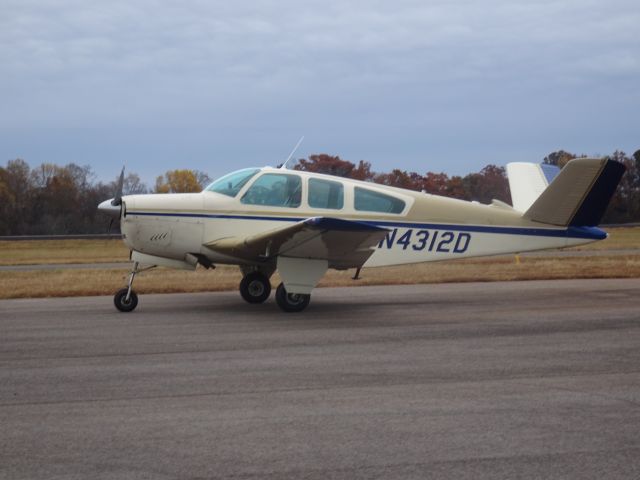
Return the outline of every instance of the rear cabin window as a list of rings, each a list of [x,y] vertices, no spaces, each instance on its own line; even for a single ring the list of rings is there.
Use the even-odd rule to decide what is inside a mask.
[[[354,192],[355,202],[354,204],[355,210],[399,214],[405,209],[405,202],[389,195],[374,191],[358,187],[355,187]]]
[[[344,188],[342,184],[338,182],[311,178],[309,181],[309,185],[308,202],[310,207],[326,209],[342,209],[344,205]]]
[[[259,177],[255,181],[248,189],[241,199],[242,204],[295,208],[300,206],[302,185],[300,177],[296,175],[286,174],[267,173]]]

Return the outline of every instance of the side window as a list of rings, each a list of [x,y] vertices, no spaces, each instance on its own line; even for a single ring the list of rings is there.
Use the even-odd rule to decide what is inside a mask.
[[[387,213],[400,213],[404,210],[405,202],[392,196],[359,187],[355,187],[354,191],[355,201],[354,206],[356,210]]]
[[[344,186],[339,182],[310,178],[309,181],[309,187],[308,200],[309,206],[314,208],[335,209],[342,209],[344,205]]]
[[[241,202],[245,204],[296,208],[300,206],[301,198],[301,179],[298,175],[284,174],[268,173],[262,175],[253,183],[242,197]]]

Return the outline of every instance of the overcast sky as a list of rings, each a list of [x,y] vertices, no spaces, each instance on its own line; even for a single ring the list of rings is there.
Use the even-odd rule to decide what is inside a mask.
[[[100,179],[113,179],[123,163],[149,181],[170,168],[195,168],[216,176],[239,167],[280,163],[302,135],[306,137],[296,156],[330,152],[352,161],[368,160],[378,172],[395,168],[465,174],[491,163],[502,165],[510,161],[540,161],[547,153],[562,148],[576,153],[607,154],[618,148],[631,153],[640,147],[640,3],[636,0],[589,1],[486,0],[306,1],[112,0],[103,2],[80,0],[0,0],[0,164],[19,156],[34,166],[42,162],[91,164]]]

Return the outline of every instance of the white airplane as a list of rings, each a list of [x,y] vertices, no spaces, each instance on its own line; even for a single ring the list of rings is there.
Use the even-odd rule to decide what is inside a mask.
[[[270,276],[277,270],[282,280],[275,294],[277,305],[285,312],[297,312],[307,308],[312,290],[329,268],[341,270],[355,268],[357,278],[362,268],[485,256],[574,246],[605,239],[608,234],[596,228],[625,170],[621,163],[604,159],[574,159],[560,171],[557,167],[527,163],[511,163],[506,167],[514,206],[495,200],[487,205],[333,176],[286,169],[248,168],[231,173],[215,181],[199,194],[155,194],[122,196],[122,178],[115,198],[102,202],[97,208],[119,219],[124,241],[131,251],[132,268],[127,286],[115,293],[114,302],[118,310],[128,312],[136,309],[138,298],[132,287],[136,273],[157,266],[194,270],[198,264],[208,268],[218,264],[238,264],[244,276],[239,287],[242,298],[249,303],[263,303],[271,294]]]

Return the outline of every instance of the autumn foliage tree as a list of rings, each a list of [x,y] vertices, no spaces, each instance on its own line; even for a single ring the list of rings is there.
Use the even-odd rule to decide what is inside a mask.
[[[94,183],[91,168],[87,166],[80,166],[72,163],[64,166],[45,163],[33,169],[23,160],[17,159],[8,162],[6,168],[0,169],[0,207],[2,214],[0,225],[0,234],[5,235],[87,233],[105,232],[106,228],[105,219],[96,209],[97,204],[113,194],[113,189],[101,183]]]
[[[626,171],[622,178],[605,214],[603,221],[613,223],[623,223],[631,220],[636,221],[640,221],[640,150],[638,150],[631,156],[627,156],[623,151],[615,151],[609,158],[624,164],[626,168]]]
[[[0,232],[6,235],[13,231],[23,231],[27,225],[32,224],[32,218],[30,206],[31,202],[32,190],[30,183],[30,169],[27,163],[21,159],[16,159],[8,162],[6,168],[3,168],[0,177],[0,206],[2,214],[2,221],[0,225],[4,230]]]
[[[481,203],[489,203],[495,199],[511,204],[511,200],[507,176],[505,168],[494,165],[487,165],[478,173],[471,174],[464,177],[462,181],[464,188],[468,195],[468,199],[477,201]]]
[[[148,189],[145,183],[141,179],[138,174],[131,172],[124,177],[123,184],[123,194],[126,195],[144,194],[148,193]],[[118,177],[113,183],[114,187],[116,187],[119,179]]]
[[[373,181],[377,183],[394,187],[416,190],[421,190],[421,184],[420,186],[421,179],[420,175],[414,172],[409,172],[398,169],[393,169],[392,172],[375,174]]]
[[[435,195],[449,196],[448,194],[450,189],[449,185],[451,181],[447,174],[442,172],[438,173],[429,171],[422,176],[421,183],[421,191]]]
[[[202,191],[205,185],[201,184],[204,179],[202,173],[195,170],[181,169],[167,171],[164,175],[157,176],[154,193],[196,193]]]
[[[357,165],[349,161],[342,160],[339,156],[333,156],[326,154],[311,155],[308,159],[299,159],[295,169],[309,172],[320,173],[366,181],[373,179],[374,174],[372,173],[370,163],[361,160]]]
[[[558,150],[560,151],[555,151],[544,157],[543,163],[557,166],[562,169],[570,160],[577,158],[577,155],[563,150]]]
[[[7,231],[9,229],[11,220],[10,216],[11,210],[11,206],[15,204],[15,197],[8,185],[9,176],[5,168],[0,167],[0,233]]]

